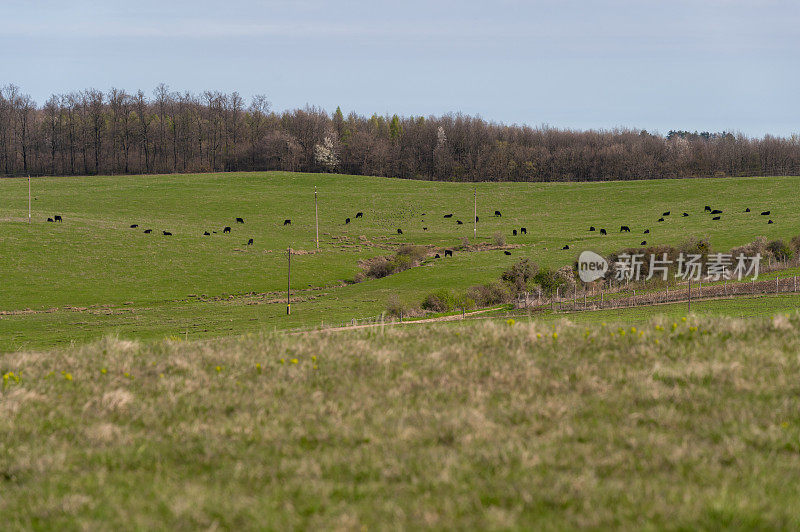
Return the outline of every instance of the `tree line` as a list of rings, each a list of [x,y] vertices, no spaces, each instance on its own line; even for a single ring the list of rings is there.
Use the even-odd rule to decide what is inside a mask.
[[[276,113],[262,94],[246,103],[239,94],[208,91],[198,94],[171,91],[162,83],[150,94],[113,89],[107,92],[92,89],[52,96],[41,106],[13,84],[0,88],[0,175],[77,175],[276,170],[343,173],[434,180],[473,181],[578,181],[800,174],[800,136],[751,138],[741,134],[674,131],[665,136],[632,129],[594,130],[588,131],[500,124],[461,114],[425,117],[344,115],[338,107],[332,115],[314,106]]]

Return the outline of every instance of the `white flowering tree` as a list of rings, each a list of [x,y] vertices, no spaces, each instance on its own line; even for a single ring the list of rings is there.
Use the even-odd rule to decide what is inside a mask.
[[[339,164],[339,160],[333,140],[330,136],[326,136],[324,139],[322,144],[315,144],[314,151],[315,161],[329,171],[333,171]]]

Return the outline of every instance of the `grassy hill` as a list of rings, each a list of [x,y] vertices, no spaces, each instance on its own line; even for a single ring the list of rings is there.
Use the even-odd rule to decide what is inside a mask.
[[[126,528],[149,529],[372,529],[390,526],[402,529],[797,529],[800,488],[800,416],[795,402],[800,390],[800,313],[764,319],[657,318],[643,325],[483,322],[298,335],[267,334],[194,342],[171,340],[144,343],[110,339],[78,348],[8,354],[0,359],[0,435],[0,512],[5,530]]]
[[[677,243],[689,235],[708,236],[716,249],[725,250],[760,236],[788,238],[800,232],[800,178],[747,178],[591,183],[442,183],[353,176],[272,172],[157,176],[116,176],[33,179],[34,224],[27,225],[27,180],[0,179],[0,351],[83,342],[114,331],[126,337],[149,338],[188,334],[190,338],[309,326],[380,315],[391,293],[415,305],[429,292],[441,287],[462,288],[496,278],[502,270],[523,256],[543,265],[559,266],[572,262],[582,249],[609,251],[641,243]],[[347,286],[358,271],[358,260],[390,253],[400,242],[454,247],[466,239],[488,242],[498,232],[518,247],[507,257],[500,250],[464,253],[386,278]],[[291,317],[285,316],[286,247],[301,251],[293,257],[292,286],[296,296]],[[319,192],[320,252],[314,252],[314,185]],[[478,197],[478,237],[473,239],[473,193]],[[717,223],[703,210],[706,204],[725,211]],[[607,238],[587,231],[590,225],[609,230]],[[46,217],[62,214],[65,223],[45,223]],[[773,226],[757,213],[771,209]],[[527,235],[511,236],[511,230],[527,227]],[[672,211],[664,223],[656,222],[662,212]],[[632,233],[619,233],[619,225],[630,225]],[[230,235],[220,233],[225,225],[233,227]],[[245,225],[234,223],[236,216],[245,218]],[[162,229],[174,233],[171,237],[161,236]],[[292,226],[281,225],[289,217]]]

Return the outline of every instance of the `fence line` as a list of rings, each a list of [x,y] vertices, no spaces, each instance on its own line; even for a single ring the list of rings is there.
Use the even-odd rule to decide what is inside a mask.
[[[542,310],[549,309],[555,312],[569,312],[608,309],[628,308],[661,304],[686,302],[690,300],[712,299],[748,295],[759,295],[789,293],[798,293],[800,287],[797,276],[758,281],[706,284],[700,282],[694,286],[682,288],[667,288],[662,291],[651,291],[637,294],[636,289],[631,290],[630,295],[608,298],[608,294],[624,294],[627,289],[591,291],[574,289],[571,294],[558,295],[550,298],[543,297],[541,293],[533,294],[529,293],[521,294],[515,302],[515,307],[534,310],[538,309]]]

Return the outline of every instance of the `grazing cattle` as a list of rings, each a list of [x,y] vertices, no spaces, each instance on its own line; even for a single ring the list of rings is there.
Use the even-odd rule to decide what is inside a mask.
[[[495,216],[500,217],[502,216],[500,211],[498,210],[497,210],[494,212]]]
[[[746,208],[744,212],[747,213],[751,212],[750,209],[751,208]]]
[[[764,211],[762,212],[761,213],[762,216],[767,216],[771,214],[771,211]]]
[[[642,233],[644,234],[648,234],[651,232],[649,231],[651,230],[647,229]]]
[[[137,224],[134,224],[130,225],[130,228],[137,228],[140,226]]]
[[[517,231],[515,228],[512,232],[513,236],[517,236]]]
[[[450,218],[454,215],[452,214],[453,213],[444,215],[444,218]]]
[[[520,232],[522,234],[527,234],[527,229],[525,227],[521,227]]]
[[[237,217],[236,219],[236,223],[239,223],[244,224],[244,222],[243,218]]]
[[[462,225],[463,223],[462,221],[458,220],[456,221],[457,225]]]
[[[291,225],[291,220],[289,219],[285,219],[287,220],[284,220],[283,224],[284,226],[289,225]]]
[[[152,229],[146,229],[148,230],[144,230],[145,235],[146,234],[148,234],[152,233]]]
[[[684,217],[688,217],[689,215],[688,213],[684,212],[683,212],[682,216]]]
[[[364,217],[363,216],[363,212],[358,212],[355,217],[356,219]]]
[[[624,225],[620,227],[620,232],[630,232],[630,228],[627,226]]]
[[[504,254],[510,256],[511,254],[511,252],[506,250],[505,252],[504,250]]]
[[[440,255],[437,253],[434,258],[438,258],[436,259],[440,258]]]
[[[451,250],[445,250],[444,255],[445,257],[450,256],[452,257],[453,255],[453,251]]]
[[[658,222],[663,222],[666,220],[662,217],[658,219]]]
[[[712,218],[712,220],[717,221],[721,219],[721,216],[716,216]]]
[[[477,223],[479,222],[479,218],[477,215],[475,218],[475,222]]]
[[[253,245],[253,241],[254,242],[252,238],[250,238],[247,243],[248,247],[249,245]]]
[[[47,220],[47,222],[54,222],[54,220],[52,218],[48,217]]]
[[[607,231],[603,228],[600,229],[600,234],[603,235],[607,235]]]
[[[346,218],[345,221],[345,225],[349,224],[350,222],[350,218]]]
[[[203,236],[210,236],[210,233],[207,231],[206,230],[203,234]]]
[[[723,213],[723,211],[718,209],[715,209],[711,211],[711,213],[712,215],[721,214]]]
[[[427,231],[429,229],[427,227],[423,227],[423,231]]]
[[[667,211],[663,213],[662,216],[669,216],[671,211]]]
[[[63,222],[62,216],[59,215],[55,215],[54,217],[54,221],[57,222]]]
[[[163,235],[166,236],[172,236],[172,233],[168,231],[162,231]]]
[[[223,233],[230,233],[231,231],[231,227],[227,226],[223,229]]]
[[[594,226],[590,226],[589,230],[590,232],[595,231],[596,231],[595,227]]]
[[[569,245],[566,245],[561,248],[563,250],[568,250],[570,249]]]
[[[774,222],[770,219],[768,222],[768,224],[773,224]]]
[[[640,245],[643,246],[647,245],[647,241],[645,240],[646,241],[642,241]]]
[[[403,234],[402,229],[398,228],[397,230],[397,234]]]
[[[704,211],[709,212],[712,210],[710,206],[705,206]]]

